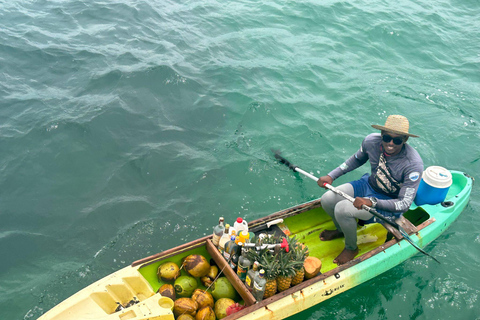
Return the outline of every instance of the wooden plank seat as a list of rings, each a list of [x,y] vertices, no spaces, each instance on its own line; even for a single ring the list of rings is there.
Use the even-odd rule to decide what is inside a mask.
[[[395,222],[405,230],[408,235],[410,235],[417,232],[417,228],[407,219],[402,215],[401,217],[395,220]],[[401,233],[391,225],[384,223],[386,224],[381,224],[398,240],[404,239]]]

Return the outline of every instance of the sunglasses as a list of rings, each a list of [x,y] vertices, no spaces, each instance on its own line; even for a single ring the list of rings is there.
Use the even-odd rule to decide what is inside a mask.
[[[387,134],[383,134],[385,135],[382,135],[382,140],[386,143],[388,143],[393,140],[393,143],[396,145],[400,145],[404,142],[404,138],[400,137],[396,137],[394,138]]]

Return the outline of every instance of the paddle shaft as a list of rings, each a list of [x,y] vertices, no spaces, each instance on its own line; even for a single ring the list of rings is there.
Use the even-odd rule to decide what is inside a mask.
[[[362,209],[366,210],[372,214],[376,217],[389,224],[399,231],[407,242],[408,242],[420,252],[430,257],[438,263],[440,263],[437,259],[430,255],[413,242],[413,241],[402,227],[395,222],[388,219],[383,216],[374,209],[365,205],[362,205]],[[300,173],[313,180],[317,182],[319,178],[305,171],[289,162],[289,161],[278,154],[276,151],[274,157],[294,171]],[[353,203],[355,199],[349,195],[325,182],[324,187],[341,196]]]
[[[402,233],[403,233],[400,226],[396,223],[387,219],[384,217],[373,208],[369,207],[365,205],[362,205],[362,209],[363,209],[371,213],[375,216],[382,220],[391,225]],[[325,183],[324,186],[325,187],[335,193],[343,197],[353,203],[356,199],[329,184]],[[320,179],[311,174],[305,171],[298,167],[294,166],[293,170],[302,174],[315,181],[319,181],[317,180]]]

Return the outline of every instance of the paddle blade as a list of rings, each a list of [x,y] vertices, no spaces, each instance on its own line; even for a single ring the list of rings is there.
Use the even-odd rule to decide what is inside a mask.
[[[435,258],[416,245],[403,228],[399,226],[399,228],[398,229],[406,241],[410,243],[413,247],[423,254],[430,257],[431,258],[435,261],[440,264],[440,262]]]
[[[295,171],[296,167],[296,166],[291,163],[286,159],[280,155],[280,151],[278,150],[271,149],[271,150],[274,154],[274,157],[281,163],[285,165],[291,169],[291,170]]]

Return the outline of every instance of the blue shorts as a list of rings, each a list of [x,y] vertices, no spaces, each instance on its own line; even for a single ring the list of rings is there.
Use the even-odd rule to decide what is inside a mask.
[[[358,180],[350,182],[354,189],[354,197],[363,197],[365,198],[374,197],[378,199],[385,200],[392,199],[392,198],[381,193],[375,191],[370,185],[368,181],[369,174],[365,174]],[[387,211],[377,209],[376,211],[386,217],[395,219],[400,217],[401,213],[395,213]],[[363,223],[369,223],[380,222],[375,220],[375,216]]]

